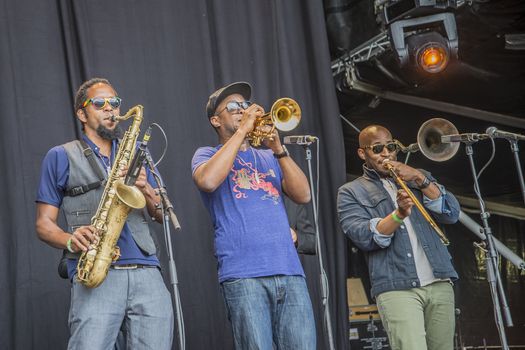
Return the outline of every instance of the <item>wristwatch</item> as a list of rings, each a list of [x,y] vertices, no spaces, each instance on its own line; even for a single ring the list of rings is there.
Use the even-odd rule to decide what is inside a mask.
[[[418,187],[420,188],[418,189],[423,189],[427,188],[430,184],[432,182],[428,179],[429,178],[425,176],[425,177],[422,183]]]
[[[287,146],[282,145],[283,150],[282,152],[277,154],[275,152],[273,155],[276,159],[280,159],[284,157],[288,157],[289,155],[289,153],[286,147]]]

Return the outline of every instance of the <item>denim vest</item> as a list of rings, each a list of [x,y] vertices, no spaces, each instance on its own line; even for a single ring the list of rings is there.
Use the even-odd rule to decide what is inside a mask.
[[[69,232],[73,232],[78,227],[91,224],[91,219],[95,214],[98,208],[100,200],[104,191],[105,182],[100,187],[82,194],[73,197],[67,196],[64,197],[61,207],[64,213]],[[69,160],[69,176],[66,190],[76,187],[96,182],[98,179],[89,162],[82,152],[82,147],[79,141],[73,141],[63,145]],[[126,222],[132,234],[134,240],[142,251],[149,255],[155,254],[156,248],[150,233],[147,221],[142,210],[131,210],[126,220]],[[98,161],[97,165],[101,166]]]
[[[375,171],[363,166],[364,175],[340,187],[338,191],[338,210],[339,220],[343,231],[357,247],[364,251],[368,266],[371,285],[371,293],[374,298],[380,293],[388,291],[409,289],[421,286],[417,274],[413,254],[406,226],[402,225],[395,231],[389,246],[382,249],[373,239],[374,234],[370,228],[370,219],[375,218],[383,218],[391,214],[395,209],[395,204],[383,186],[379,176]],[[414,205],[410,217],[411,222],[436,278],[457,280],[458,276],[452,265],[450,254],[434,230]],[[451,193],[444,191],[443,200],[444,207],[448,213],[438,214],[429,211],[437,223],[450,224],[457,222],[460,210],[459,203]],[[422,204],[424,195],[412,182],[406,184]],[[428,173],[421,170],[432,181],[436,180]]]

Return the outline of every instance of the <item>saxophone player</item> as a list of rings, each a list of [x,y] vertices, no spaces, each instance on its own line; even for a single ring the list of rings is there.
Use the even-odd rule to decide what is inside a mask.
[[[78,256],[86,250],[95,237],[95,229],[90,224],[104,191],[104,179],[111,170],[117,152],[122,131],[114,117],[119,115],[121,100],[107,79],[94,78],[83,83],[76,93],[74,104],[75,113],[82,126],[82,138],[50,149],[43,161],[36,201],[36,230],[39,238],[51,246],[68,251],[68,275],[72,282],[69,318],[70,335],[68,349],[110,349],[114,347],[119,331],[123,330],[128,348],[135,348],[171,349],[173,333],[173,314],[170,295],[162,279],[159,260],[156,255],[156,248],[142,210],[131,210],[117,242],[121,257],[113,263],[104,282],[96,288],[87,288],[75,279]],[[148,170],[142,168],[135,184],[145,197],[147,210],[150,216],[161,222],[161,213],[155,207],[160,200],[154,189],[155,182]],[[64,213],[68,230],[63,230],[57,223],[60,210]],[[126,168],[120,175],[125,176]]]

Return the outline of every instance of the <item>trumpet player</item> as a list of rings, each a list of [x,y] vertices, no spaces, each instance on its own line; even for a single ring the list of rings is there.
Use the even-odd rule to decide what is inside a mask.
[[[458,220],[460,208],[457,199],[441,185],[426,171],[413,168],[396,160],[399,144],[393,139],[389,130],[382,126],[374,125],[365,128],[359,135],[358,156],[364,161],[363,175],[339,188],[337,201],[339,220],[344,233],[366,255],[371,285],[371,294],[376,300],[378,309],[392,349],[413,350],[449,350],[453,348],[454,323],[454,297],[452,282],[458,278],[447,249],[429,222],[414,205],[414,201],[405,190],[399,189],[391,176],[391,170],[406,184],[416,199],[428,209],[439,223],[452,224]]]
[[[173,329],[173,314],[170,295],[162,279],[159,261],[155,253],[156,249],[142,211],[136,209],[131,211],[116,243],[120,249],[120,258],[112,264],[103,283],[96,288],[88,288],[77,280],[77,261],[82,251],[86,251],[95,238],[95,228],[90,224],[104,191],[104,185],[112,168],[119,147],[120,129],[113,117],[119,115],[121,100],[107,79],[94,78],[83,83],[77,91],[74,104],[76,116],[82,124],[83,136],[78,140],[54,147],[48,152],[43,161],[37,200],[36,228],[39,239],[56,248],[67,249],[69,258],[67,264],[69,277],[72,281],[69,317],[70,337],[67,349],[113,349],[121,328],[129,349],[171,349]],[[134,185],[144,194],[149,215],[162,219],[154,205],[160,201],[154,190],[155,180],[143,167]],[[58,217],[61,210],[65,215],[67,226],[65,230],[58,226]]]
[[[195,153],[192,160],[193,179],[210,214],[215,230],[215,252],[218,262],[218,277],[232,327],[235,349],[272,349],[274,343],[277,349],[316,349],[316,334],[312,308],[305,281],[305,276],[296,251],[283,202],[284,193],[296,203],[307,203],[311,200],[309,186],[306,176],[289,155],[275,131],[263,140],[264,149],[253,148],[247,136],[253,131],[256,120],[264,115],[262,107],[249,101],[252,87],[246,82],[237,82],[221,88],[210,95],[206,108],[207,116],[218,137],[218,145],[214,147],[201,147]]]

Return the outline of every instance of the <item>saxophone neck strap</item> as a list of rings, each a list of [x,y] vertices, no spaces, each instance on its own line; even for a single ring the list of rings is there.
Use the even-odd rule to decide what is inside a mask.
[[[84,140],[78,140],[82,147],[82,151],[84,155],[88,161],[92,169],[98,178],[99,180],[95,182],[85,185],[74,187],[66,191],[65,192],[65,196],[73,197],[82,194],[86,193],[99,187],[105,182],[105,177],[99,165],[98,165],[93,151],[87,144]]]

